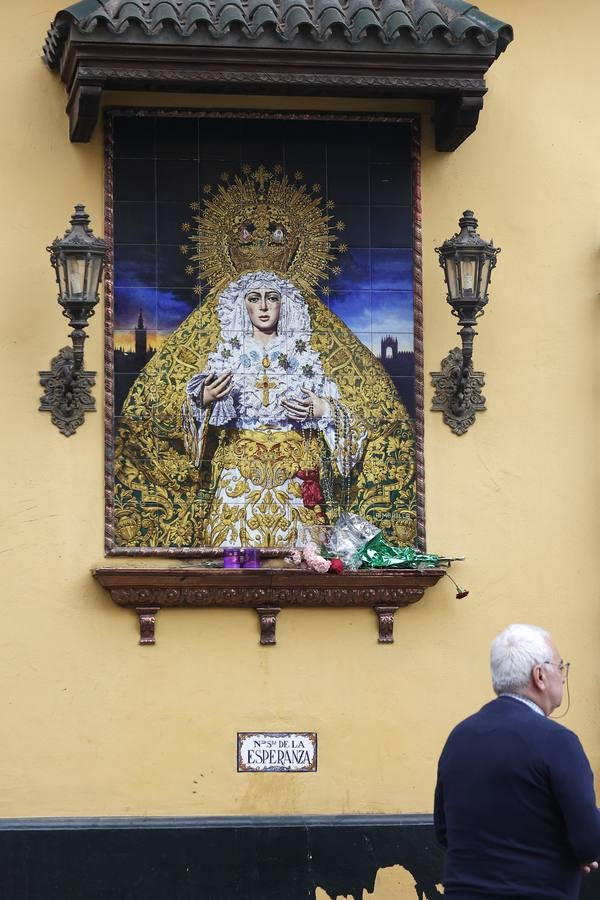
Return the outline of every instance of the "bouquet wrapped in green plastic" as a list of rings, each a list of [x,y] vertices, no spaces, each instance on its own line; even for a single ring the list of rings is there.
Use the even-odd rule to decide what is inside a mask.
[[[380,532],[368,541],[355,553],[352,561],[360,563],[356,568],[374,569],[379,568],[397,568],[414,569],[433,568],[448,565],[455,558],[443,557],[436,554],[423,553],[411,546],[397,547],[390,544],[386,541],[381,532]]]
[[[407,569],[420,571],[430,568],[449,567],[452,561],[464,559],[464,557],[450,557],[423,552],[411,546],[397,547],[387,542],[381,531],[364,519],[356,514],[344,512],[333,526],[329,526],[327,532],[324,536],[322,552],[327,558],[335,557],[343,563],[344,569],[351,571],[370,569]],[[468,591],[456,584],[453,578],[446,572],[456,589],[456,597],[460,599],[468,595]]]

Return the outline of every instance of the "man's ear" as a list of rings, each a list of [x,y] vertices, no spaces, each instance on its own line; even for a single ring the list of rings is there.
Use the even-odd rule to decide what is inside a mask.
[[[532,672],[532,679],[535,687],[539,690],[545,690],[544,673],[542,665],[538,664],[533,667]]]

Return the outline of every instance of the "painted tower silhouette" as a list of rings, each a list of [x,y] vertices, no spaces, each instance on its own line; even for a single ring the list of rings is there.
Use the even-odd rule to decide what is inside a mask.
[[[393,379],[396,389],[399,393],[410,415],[414,418],[415,414],[414,373],[414,355],[412,350],[400,350],[398,338],[391,335],[381,337],[381,347],[379,359],[389,376]]]
[[[140,309],[137,326],[135,329],[135,361],[139,364],[140,368],[147,362],[147,331],[144,324],[142,310]]]
[[[395,361],[398,356],[398,340],[389,336],[381,339],[381,360],[390,359]]]

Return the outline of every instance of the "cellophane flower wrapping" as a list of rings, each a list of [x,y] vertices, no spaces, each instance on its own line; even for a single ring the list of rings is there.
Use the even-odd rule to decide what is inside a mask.
[[[341,559],[345,569],[356,569],[360,567],[360,562],[352,563],[358,550],[373,538],[380,533],[380,529],[357,514],[343,512],[337,520],[334,526],[329,528],[324,539],[323,548],[328,556]]]
[[[355,555],[360,565],[356,567],[371,569],[378,568],[397,568],[412,569],[433,568],[439,566],[442,558],[435,554],[429,554],[423,553],[411,546],[397,547],[389,544],[380,532],[360,548]]]

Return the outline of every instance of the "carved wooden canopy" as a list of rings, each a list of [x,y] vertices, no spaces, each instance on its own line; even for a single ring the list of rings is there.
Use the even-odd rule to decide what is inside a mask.
[[[221,0],[82,0],[58,12],[48,31],[43,53],[47,66],[59,72],[68,92],[67,110],[72,141],[88,142],[98,119],[102,90],[196,91],[340,96],[383,96],[433,100],[437,150],[453,150],[475,130],[485,91],[485,72],[514,37],[510,26],[489,16],[465,0]]]

